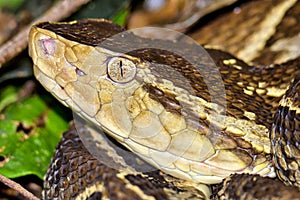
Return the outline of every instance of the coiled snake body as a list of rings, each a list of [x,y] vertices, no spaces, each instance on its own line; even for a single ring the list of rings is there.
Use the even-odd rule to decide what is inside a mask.
[[[125,34],[123,28],[108,21],[91,19],[64,23],[39,23],[30,30],[29,51],[34,63],[35,76],[55,97],[65,105],[72,108],[76,113],[94,128],[84,129],[82,125],[74,125],[73,131],[66,133],[58,148],[52,165],[49,169],[46,180],[44,198],[81,198],[140,199],[189,199],[206,198],[207,190],[202,190],[201,184],[217,184],[230,175],[236,173],[248,173],[274,177],[273,160],[280,178],[286,182],[300,187],[299,152],[300,111],[299,106],[299,58],[286,63],[262,68],[253,67],[227,53],[212,49],[206,49],[212,60],[206,59],[205,54],[191,58],[203,68],[198,68],[183,58],[172,52],[162,49],[149,49],[147,45],[151,43],[159,43],[161,47],[172,46],[175,42],[142,38],[131,33]],[[127,169],[126,160],[111,159],[125,171],[109,168],[91,155],[80,142],[75,130],[90,135],[96,128],[101,128],[113,138],[147,162],[164,172],[152,172],[140,173],[134,168]],[[288,194],[291,199],[298,196],[300,191],[293,187]],[[100,139],[98,147],[108,154],[112,152],[119,154],[116,150],[105,149]],[[192,43],[181,47],[183,52],[195,48]],[[138,50],[132,45],[141,44]],[[121,34],[119,38],[112,37],[117,34]],[[219,87],[219,79],[224,84]],[[217,67],[214,73],[213,62]]]

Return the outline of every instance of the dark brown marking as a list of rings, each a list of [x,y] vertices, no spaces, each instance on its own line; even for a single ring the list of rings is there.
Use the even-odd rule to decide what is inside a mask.
[[[254,154],[249,154],[249,153],[243,150],[237,149],[231,149],[233,150],[229,150],[231,151],[239,158],[248,166],[250,166],[253,160],[253,159],[252,155]]]
[[[175,113],[179,115],[181,115],[182,106],[180,105],[179,101],[175,99],[176,96],[167,92],[164,92],[158,88],[150,84],[144,84],[143,87],[144,90],[149,93],[149,97],[154,100],[158,102],[162,105],[163,105],[166,110],[170,112]]]
[[[82,20],[78,20],[77,23],[57,23],[45,22],[37,24],[37,27],[55,32],[57,34],[65,38],[79,43],[88,45],[93,46],[98,46],[102,42],[108,38],[118,33],[125,31],[125,29],[120,26],[113,23],[109,21],[101,19],[97,20],[86,19]]]
[[[275,43],[281,39],[286,38],[290,38],[295,37],[299,34],[300,30],[300,25],[299,27],[300,19],[299,15],[300,11],[300,1],[297,1],[294,6],[291,7],[285,14],[285,15],[281,21],[276,27],[275,35],[274,33],[271,38],[266,42],[266,46],[262,52],[260,52],[260,56],[254,59],[254,62],[267,65],[273,63],[273,61],[280,57],[284,51],[275,51],[271,48]]]
[[[296,187],[292,187],[284,184],[277,179],[275,179],[258,175],[249,176],[248,174],[235,174],[223,180],[222,184],[218,185],[219,186],[213,188],[213,192],[216,196],[211,199],[299,199],[300,194],[300,190]]]
[[[300,127],[299,128],[300,120],[300,113],[296,111],[300,109],[300,74],[295,79],[290,88],[286,91],[284,99],[292,105],[286,105],[282,103],[277,110],[274,116],[274,121],[272,125],[270,137],[272,145],[271,146],[271,150],[276,167],[275,169],[281,180],[287,184],[291,184],[299,187],[300,185],[299,169],[300,165],[299,163],[300,159],[300,133],[299,135]]]

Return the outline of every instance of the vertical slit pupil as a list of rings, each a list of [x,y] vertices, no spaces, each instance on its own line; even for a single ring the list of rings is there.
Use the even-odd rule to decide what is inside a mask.
[[[120,69],[120,73],[123,78],[123,69],[122,60],[120,60],[120,66],[119,64]]]

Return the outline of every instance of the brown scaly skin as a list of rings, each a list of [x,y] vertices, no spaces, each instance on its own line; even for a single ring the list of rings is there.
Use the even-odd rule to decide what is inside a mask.
[[[240,175],[236,174],[225,179],[221,184],[214,188],[214,199],[270,199],[274,200],[287,199],[291,200],[294,199],[299,199],[300,195],[300,184],[299,149],[300,149],[299,145],[300,139],[299,135],[300,127],[300,76],[297,76],[281,101],[279,106],[275,114],[270,136],[272,147],[273,160],[276,167],[275,169],[278,176],[281,181],[277,179],[265,178],[255,175],[241,174]]]
[[[300,1],[294,1],[292,6],[288,9],[286,11],[282,18],[274,27],[275,32],[267,32],[266,30],[272,26],[272,20],[276,20],[282,10],[282,5],[288,2],[287,1],[277,0],[261,0],[259,1],[240,1],[235,5],[228,8],[224,11],[217,15],[213,15],[200,23],[202,24],[190,34],[192,38],[198,41],[200,44],[212,46],[230,53],[245,61],[250,61],[258,64],[265,65],[284,62],[296,58],[286,54],[291,44],[295,46],[300,43],[295,40],[292,42],[288,42],[292,38],[296,38],[299,32],[299,25]],[[284,48],[275,48],[278,42],[288,43],[281,46]],[[253,49],[243,53],[241,53],[252,45]],[[255,48],[263,41],[263,48]],[[296,53],[295,55],[300,55]]]
[[[100,162],[89,153],[84,147],[80,139],[74,126],[69,131],[64,134],[56,150],[53,160],[55,164],[50,167],[45,178],[44,186],[43,199],[66,199],[75,198],[79,193],[83,193],[85,190],[83,198],[100,199],[103,197],[107,197],[113,199],[120,199],[124,200],[133,198],[140,199],[135,193],[129,190],[126,190],[124,182],[119,182],[114,170],[106,167],[106,165]],[[99,181],[103,182],[104,190],[101,192],[88,191],[85,187]],[[118,182],[117,185],[113,182]]]
[[[236,174],[227,178],[219,185],[215,189],[214,194],[214,199],[284,199],[299,199],[300,193],[299,189],[300,183],[300,159],[300,139],[299,135],[300,127],[300,77],[297,76],[286,93],[284,99],[290,99],[288,100],[282,100],[280,105],[275,113],[272,125],[270,137],[272,144],[272,153],[276,168],[275,169],[279,179],[287,185],[285,185],[277,179],[265,178],[256,175],[254,176],[250,176],[246,174]],[[298,64],[300,59],[295,59]]]
[[[164,179],[169,177],[156,170],[137,175],[133,174],[129,174],[122,176],[118,176],[119,171],[113,168],[110,168],[108,163],[99,161],[92,155],[88,151],[83,144],[78,134],[82,137],[84,135],[88,137],[89,132],[77,121],[76,125],[72,124],[69,130],[63,134],[62,140],[58,144],[50,166],[45,177],[43,195],[43,199],[76,199],[74,198],[88,199],[133,200],[131,199],[140,200],[146,198],[179,200],[184,199],[204,199],[204,194],[198,191],[193,191],[193,188],[180,189],[171,183],[166,182]],[[108,158],[104,149],[102,156],[114,162],[112,158]],[[143,196],[135,191],[142,190]]]
[[[275,114],[270,137],[271,138],[273,158],[276,168],[276,172],[278,176],[282,181],[288,185],[294,185],[300,188],[300,76],[298,75],[289,89],[286,93],[284,98],[281,101],[276,113]]]
[[[273,179],[256,175],[240,174],[235,174],[225,179],[222,184],[215,188],[218,192],[213,199],[228,200],[237,200],[235,199],[244,200],[256,199],[263,200],[280,200],[285,199],[294,200],[299,199],[300,193],[299,188],[284,185],[282,182],[276,179]]]

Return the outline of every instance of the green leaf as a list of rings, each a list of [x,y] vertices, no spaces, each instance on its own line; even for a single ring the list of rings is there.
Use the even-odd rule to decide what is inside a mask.
[[[4,8],[2,7],[13,9],[17,9],[23,2],[23,0],[0,0],[0,8]]]
[[[9,86],[5,87],[5,88],[1,90],[0,95],[0,111],[5,107],[14,102],[17,101],[18,97],[17,89],[18,90],[15,86]]]
[[[118,24],[123,26],[126,22],[126,19],[129,13],[129,8],[127,7],[123,7],[125,8],[122,8],[120,12],[119,12],[113,17],[112,21]]]
[[[62,133],[68,129],[67,117],[58,111],[64,109],[61,105],[46,97],[33,96],[22,101],[11,105],[1,114],[0,129],[0,157],[5,158],[0,164],[0,173],[9,178],[13,178],[30,174],[34,174],[41,178],[43,178],[49,164],[55,148],[60,138]],[[54,105],[49,108],[49,104]]]
[[[69,20],[75,20],[85,18],[102,18],[109,19],[111,20],[115,18],[115,16],[120,14],[120,11],[123,15],[125,14],[124,9],[128,12],[130,11],[130,0],[103,0],[99,1],[91,1],[83,7],[68,19]],[[124,24],[122,20],[120,19],[119,21],[122,26]]]

